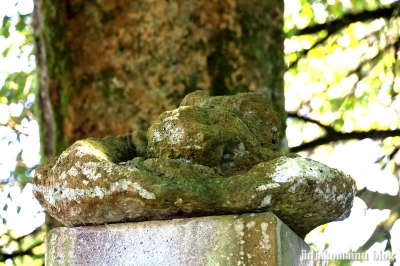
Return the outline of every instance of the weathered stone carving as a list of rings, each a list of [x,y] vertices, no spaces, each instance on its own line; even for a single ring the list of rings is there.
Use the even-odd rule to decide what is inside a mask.
[[[299,235],[303,236],[316,226],[332,221],[341,220],[348,216],[356,191],[354,182],[351,177],[338,170],[308,159],[301,158],[294,154],[285,154],[277,151],[279,120],[268,101],[262,94],[246,93],[230,96],[209,97],[203,91],[187,95],[178,109],[163,113],[147,132],[137,131],[129,135],[77,141],[57,158],[38,166],[33,180],[35,196],[50,214],[68,226],[150,220],[209,215],[272,211]]]

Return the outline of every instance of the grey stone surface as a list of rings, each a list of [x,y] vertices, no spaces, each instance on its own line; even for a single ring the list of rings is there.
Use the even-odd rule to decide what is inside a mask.
[[[205,91],[197,91],[187,95],[178,109],[164,112],[147,131],[148,147],[147,151],[150,158],[186,159],[198,164],[219,168],[219,173],[225,176],[231,176],[245,172],[258,163],[276,158],[276,153],[278,149],[280,122],[279,115],[273,111],[271,104],[265,95],[253,93],[242,93],[230,96],[208,96]]]
[[[54,217],[67,226],[95,225],[113,223],[201,216],[271,211],[301,237],[319,225],[343,219],[349,215],[356,191],[355,182],[350,176],[338,170],[309,159],[302,158],[295,154],[277,152],[279,119],[268,100],[262,94],[244,93],[232,96],[211,97],[200,91],[188,95],[178,109],[163,113],[153,126],[146,132],[138,131],[128,135],[97,139],[93,138],[77,141],[59,156],[38,166],[33,179],[33,193],[45,209]]]
[[[68,228],[59,228],[51,230],[46,237],[46,265],[107,266],[113,265],[134,266],[197,266],[215,265],[226,266],[249,265],[290,266],[315,265],[313,261],[302,261],[300,255],[310,251],[309,246],[276,217],[271,213],[216,216],[133,223],[127,223],[98,226],[91,226]]]

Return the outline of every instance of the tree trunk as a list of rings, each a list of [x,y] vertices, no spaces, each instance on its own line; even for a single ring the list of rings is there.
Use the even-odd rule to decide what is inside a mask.
[[[42,109],[43,148],[45,156],[54,157],[74,141],[84,138],[123,134],[138,129],[146,129],[164,111],[176,108],[187,93],[200,89],[209,91],[213,95],[234,94],[238,92],[259,91],[267,94],[284,121],[283,75],[285,68],[283,56],[283,0],[266,1],[260,0],[199,0],[195,1],[171,0],[100,1],[68,0],[55,1],[49,0],[35,0],[35,23],[38,65],[41,76],[40,102]]]

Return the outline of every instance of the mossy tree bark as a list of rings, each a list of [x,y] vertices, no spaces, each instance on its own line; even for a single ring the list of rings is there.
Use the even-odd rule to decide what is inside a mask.
[[[74,141],[83,138],[122,134],[137,129],[147,129],[163,111],[176,108],[187,93],[200,89],[207,90],[213,95],[234,94],[238,92],[261,91],[269,97],[284,121],[283,75],[285,68],[283,56],[283,1],[246,0],[194,1],[171,0],[105,1],[63,0],[59,1],[35,0],[35,27],[37,39],[37,55],[41,76],[40,102],[42,107],[44,152],[47,157],[54,157]]]

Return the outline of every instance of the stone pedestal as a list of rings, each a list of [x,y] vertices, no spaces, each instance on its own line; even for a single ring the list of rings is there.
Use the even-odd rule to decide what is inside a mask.
[[[46,237],[46,265],[75,265],[83,266],[87,265],[96,266],[105,265],[166,266],[195,266],[218,265],[222,266],[253,265],[286,266],[315,265],[315,261],[303,261],[301,256],[310,251],[310,247],[272,213],[215,216],[157,221],[150,221],[134,223],[125,223],[96,226],[89,226],[69,228],[57,228],[50,231]]]

